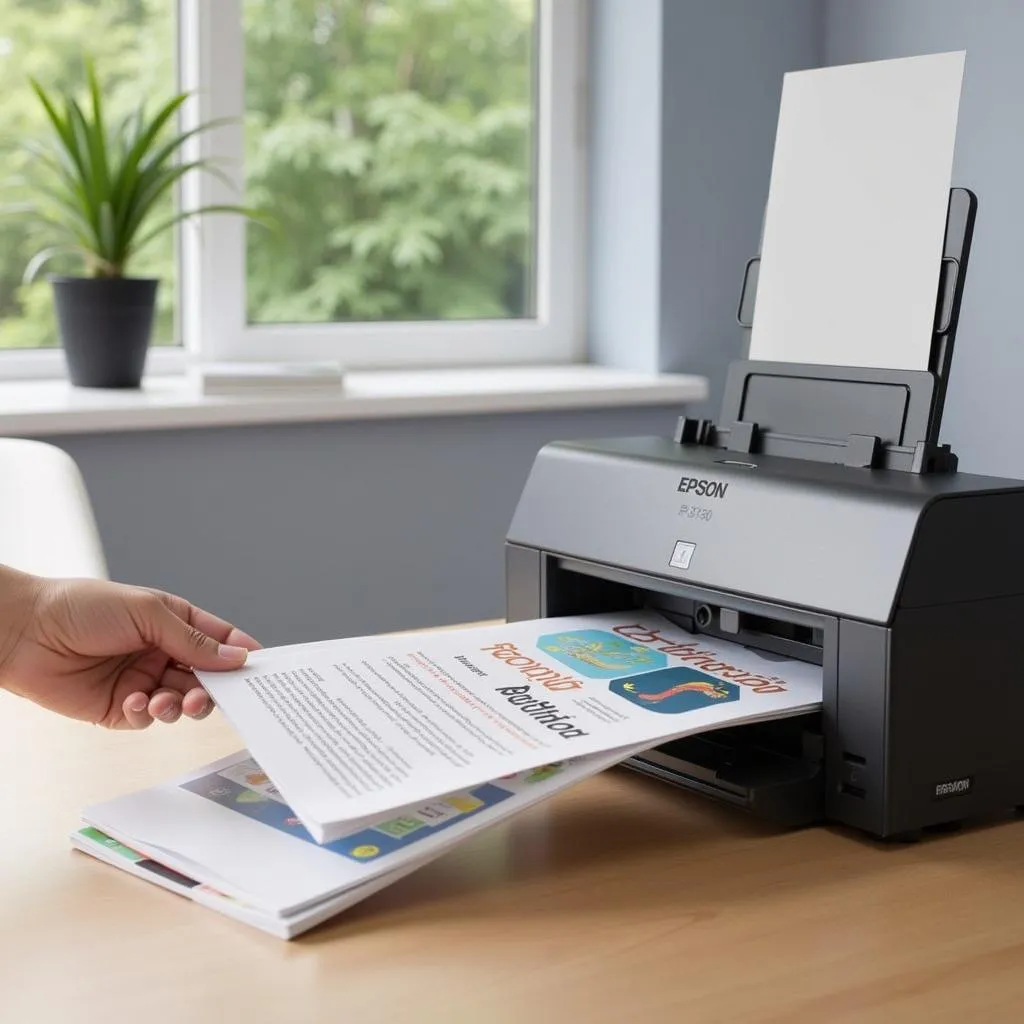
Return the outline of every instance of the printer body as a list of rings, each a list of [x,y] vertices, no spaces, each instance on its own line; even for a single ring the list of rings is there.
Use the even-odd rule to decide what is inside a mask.
[[[525,484],[506,540],[506,613],[509,620],[641,609],[656,611],[689,631],[737,642],[766,654],[820,664],[824,685],[820,712],[723,729],[665,744],[628,760],[626,766],[790,827],[831,820],[881,838],[913,838],[922,830],[1003,813],[1024,805],[1024,654],[1024,481],[960,473],[954,453],[937,441],[976,208],[974,194],[957,188],[951,192],[930,369],[909,371],[737,361],[730,368],[718,422],[681,417],[672,436],[554,442],[539,451]],[[743,325],[752,274],[748,265],[739,317]]]

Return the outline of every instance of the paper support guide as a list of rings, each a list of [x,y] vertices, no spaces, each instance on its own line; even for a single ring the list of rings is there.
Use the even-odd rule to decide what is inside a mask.
[[[928,370],[917,371],[737,360],[730,366],[718,422],[681,418],[676,429],[676,442],[707,444],[742,454],[761,453],[840,463],[853,467],[898,469],[915,473],[955,470],[958,461],[948,446],[940,446],[938,440],[976,217],[977,197],[969,189],[953,188],[950,194]],[[755,255],[745,266],[737,315],[739,324],[748,331],[752,324],[759,258]]]

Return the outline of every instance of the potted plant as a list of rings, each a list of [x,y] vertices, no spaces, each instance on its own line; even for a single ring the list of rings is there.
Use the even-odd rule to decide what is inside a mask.
[[[141,384],[151,336],[159,280],[129,276],[133,258],[145,246],[186,219],[208,212],[248,214],[244,207],[225,205],[207,206],[167,216],[160,204],[188,173],[207,171],[219,173],[207,160],[182,160],[182,148],[188,139],[214,126],[214,121],[182,133],[174,121],[188,93],[174,95],[149,116],[141,105],[118,123],[110,123],[92,60],[85,60],[88,101],[81,105],[71,93],[48,93],[35,78],[29,81],[46,114],[51,136],[46,141],[28,143],[33,169],[29,185],[36,198],[29,208],[54,243],[33,256],[24,275],[31,282],[54,257],[70,254],[82,261],[84,275],[51,277],[58,328],[71,383],[79,387],[136,388]]]

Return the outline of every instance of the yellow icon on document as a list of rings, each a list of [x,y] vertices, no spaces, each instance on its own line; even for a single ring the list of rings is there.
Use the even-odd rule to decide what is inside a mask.
[[[483,801],[470,795],[456,795],[458,796],[448,797],[444,802],[459,812],[464,814],[473,812],[483,806]]]
[[[353,848],[352,855],[361,859],[366,859],[374,857],[380,853],[379,847],[371,844],[366,844]]]

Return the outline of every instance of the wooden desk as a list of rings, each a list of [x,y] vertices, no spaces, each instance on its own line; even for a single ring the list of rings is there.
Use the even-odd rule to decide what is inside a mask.
[[[240,746],[221,719],[153,728],[144,734],[113,734],[63,720],[0,693],[3,836],[0,846],[0,1020],[6,1024],[65,1022],[371,1024],[380,1021],[534,1024],[619,1021],[674,1022],[1018,1021],[1024,1019],[1024,821],[943,837],[918,846],[883,848],[826,828],[783,835],[622,770],[594,779],[468,844],[330,924],[289,944],[270,938],[69,850],[65,838],[83,805],[200,765]]]

